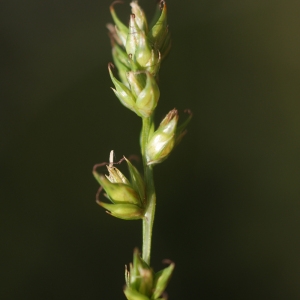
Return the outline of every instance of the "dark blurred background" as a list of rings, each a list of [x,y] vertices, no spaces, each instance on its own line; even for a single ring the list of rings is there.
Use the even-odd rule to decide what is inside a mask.
[[[151,265],[158,271],[162,267],[161,260],[168,258],[176,262],[176,269],[168,290],[169,300],[199,299],[300,299],[300,158],[300,83],[300,2],[291,0],[174,1],[168,0],[169,23],[173,39],[173,49],[160,71],[161,98],[156,115],[158,123],[170,109],[176,107],[181,111],[189,107],[194,113],[187,136],[166,162],[154,168],[158,200]],[[94,202],[98,185],[91,173],[93,165],[108,160],[109,150],[114,149],[118,159],[123,155],[139,154],[138,137],[140,129],[140,119],[120,105],[110,89],[111,84],[106,65],[111,60],[110,45],[105,24],[111,21],[109,10],[110,0],[63,0],[58,1],[12,0],[0,2],[1,66],[0,141],[0,225],[1,250],[0,255],[0,299],[123,299],[124,265],[131,261],[133,248],[141,245],[141,221],[127,222],[110,217]],[[127,1],[115,8],[126,23],[130,9]],[[140,0],[149,16],[153,13],[155,0]]]

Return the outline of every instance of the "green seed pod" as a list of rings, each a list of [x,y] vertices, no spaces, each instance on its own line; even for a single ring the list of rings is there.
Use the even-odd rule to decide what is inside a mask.
[[[138,206],[133,204],[110,204],[99,201],[97,201],[98,204],[104,208],[107,209],[108,213],[115,217],[126,220],[136,220],[141,219],[143,218],[144,210]]]
[[[157,105],[160,95],[160,91],[155,78],[150,73],[145,71],[146,72],[128,72],[127,75],[128,82],[129,82],[132,94],[135,96],[136,100],[135,106],[135,110],[139,115],[143,117],[147,117],[151,116],[155,109]]]
[[[156,79],[148,72],[146,72],[146,83],[145,87],[138,96],[136,100],[136,110],[144,117],[148,117],[152,115],[157,105],[160,95],[160,91],[157,84]]]
[[[137,98],[144,88],[146,84],[146,76],[144,72],[129,72],[125,75],[127,75],[127,79],[130,86],[130,89],[134,96]]]
[[[146,150],[147,165],[160,163],[168,157],[172,150],[175,144],[175,138],[176,128],[178,120],[178,113],[176,109],[169,112],[160,124],[159,128],[152,134],[149,140]]]
[[[141,201],[138,194],[130,185],[122,183],[114,183],[112,182],[104,175],[93,172],[94,175],[96,179],[106,192],[107,196],[113,203],[118,204],[134,204],[140,206],[141,206]]]
[[[161,55],[159,51],[155,48],[150,45],[148,41],[145,37],[144,35],[140,35],[139,45],[137,46],[135,54],[134,59],[137,64],[138,64],[139,70],[141,69],[145,70],[149,72],[155,77],[158,72],[160,67],[161,59]]]
[[[151,45],[148,43],[147,38],[144,32],[142,32],[139,36],[138,42],[135,53],[135,61],[144,69],[149,66],[153,65],[155,62],[154,60],[156,59],[153,54],[154,52],[152,49]],[[158,57],[158,53],[156,50],[157,55]]]

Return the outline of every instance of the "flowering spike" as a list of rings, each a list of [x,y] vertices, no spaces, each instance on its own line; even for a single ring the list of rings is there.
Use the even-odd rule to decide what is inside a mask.
[[[152,25],[148,25],[144,12],[138,4],[138,0],[131,0],[131,14],[128,28],[121,22],[114,9],[114,5],[123,1],[115,1],[110,7],[111,15],[116,25],[107,24],[111,41],[113,61],[118,70],[118,80],[114,75],[111,69],[114,65],[108,64],[109,74],[114,85],[113,91],[123,105],[131,110],[142,118],[142,128],[140,140],[144,171],[144,178],[125,156],[118,163],[125,160],[129,169],[130,178],[125,176],[114,166],[113,151],[111,151],[109,163],[103,163],[95,166],[93,172],[94,176],[101,186],[96,195],[97,203],[108,211],[106,212],[115,217],[126,220],[143,219],[143,245],[142,258],[137,248],[134,252],[133,261],[125,271],[126,286],[124,292],[128,300],[167,300],[164,291],[174,268],[173,262],[163,270],[155,274],[150,267],[152,229],[155,215],[156,199],[152,166],[165,160],[184,135],[186,127],[191,118],[191,114],[182,125],[178,126],[178,113],[175,108],[167,114],[160,124],[157,130],[155,130],[154,119],[154,114],[160,95],[158,80],[160,65],[170,49],[171,41],[167,23],[167,7],[164,0],[159,0],[158,10]],[[96,168],[105,165],[109,174],[98,174]],[[98,197],[103,190],[104,195],[111,203],[101,202]]]

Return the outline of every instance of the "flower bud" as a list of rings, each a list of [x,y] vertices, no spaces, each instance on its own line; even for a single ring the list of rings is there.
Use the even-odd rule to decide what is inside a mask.
[[[173,109],[174,110],[170,111],[160,124],[159,128],[154,132],[150,135],[146,151],[147,165],[156,164],[161,162],[167,158],[174,147],[178,145],[186,133],[186,128],[192,117],[192,114],[190,110],[185,110],[185,112],[189,114],[188,118],[179,126],[177,126],[178,120],[179,118],[177,110]]]
[[[145,187],[143,179],[135,167],[125,158],[120,161],[126,159],[131,180],[129,181],[118,169],[113,166],[113,151],[111,151],[109,165],[106,165],[109,173],[108,175],[99,174],[96,170],[96,167],[104,165],[106,163],[94,166],[93,175],[101,186],[101,189],[104,189],[105,195],[113,204],[109,204],[98,200],[99,193],[97,193],[97,203],[108,210],[110,214],[116,217],[127,220],[133,220],[143,218],[144,213],[144,209],[146,205],[145,200]]]
[[[150,268],[140,256],[138,249],[134,249],[133,262],[130,266],[130,270],[125,269],[125,276],[126,286],[124,292],[128,300],[147,300],[151,299],[155,300],[166,299],[162,295],[167,285],[173,271],[175,265],[171,262],[168,267],[154,274],[153,270]]]
[[[136,48],[135,55],[135,60],[142,68],[146,68],[147,66],[151,65],[152,61],[151,60],[153,59],[152,48],[150,44],[148,42],[146,37],[144,33],[141,33],[139,36],[138,44]]]
[[[112,89],[123,105],[131,110],[141,117],[147,117],[151,116],[157,105],[159,99],[160,93],[156,80],[149,72],[127,72],[127,78],[129,85],[128,87],[123,83],[117,80],[112,73],[110,63],[108,67],[110,76],[115,86],[115,89]]]
[[[125,279],[127,286],[124,292],[128,299],[136,299],[131,297],[135,296],[133,295],[148,297],[150,297],[145,299],[150,299],[152,294],[154,274],[153,271],[145,262],[140,256],[138,249],[136,248],[133,255],[133,262],[130,266],[130,270],[125,269]]]
[[[159,99],[160,93],[156,80],[149,72],[145,72],[146,78],[146,83],[142,91],[137,95],[135,108],[139,113],[142,117],[147,117],[151,116],[157,105]],[[131,81],[134,82],[134,80]]]
[[[176,128],[178,120],[178,110],[174,109],[169,112],[160,124],[159,128],[151,135],[147,145],[146,152],[147,163],[148,165],[152,164],[156,164],[161,162],[167,158],[171,152],[175,144],[175,138]]]
[[[146,70],[155,76],[158,71],[160,67],[161,57],[160,53],[157,48],[152,47],[144,34],[140,34],[139,37],[139,42],[137,47],[136,48],[134,59],[140,67],[142,69]]]

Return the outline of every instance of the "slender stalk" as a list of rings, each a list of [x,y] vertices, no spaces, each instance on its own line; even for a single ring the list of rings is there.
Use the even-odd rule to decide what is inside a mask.
[[[143,118],[142,132],[141,139],[141,149],[143,160],[144,174],[144,178],[146,186],[146,201],[147,205],[145,213],[143,220],[143,244],[142,257],[145,262],[150,265],[151,250],[152,232],[153,225],[154,221],[156,202],[156,196],[154,183],[153,176],[153,171],[152,166],[147,165],[147,159],[145,153],[149,135],[153,121],[151,117],[149,118]]]

